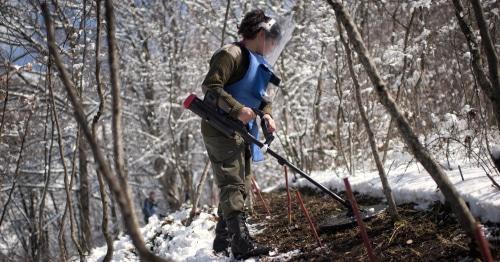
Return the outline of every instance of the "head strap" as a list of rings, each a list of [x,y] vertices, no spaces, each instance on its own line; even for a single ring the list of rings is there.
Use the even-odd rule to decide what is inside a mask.
[[[270,31],[272,26],[276,23],[276,19],[275,21],[272,17],[268,22],[262,22],[259,24],[259,28],[262,28],[269,32]]]

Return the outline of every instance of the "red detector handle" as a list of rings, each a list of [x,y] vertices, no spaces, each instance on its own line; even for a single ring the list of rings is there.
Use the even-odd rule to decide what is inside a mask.
[[[188,109],[193,101],[197,98],[195,94],[194,93],[190,94],[184,101],[183,104],[184,108]]]

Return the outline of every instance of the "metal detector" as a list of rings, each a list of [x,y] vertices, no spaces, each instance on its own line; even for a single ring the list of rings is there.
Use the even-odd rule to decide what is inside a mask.
[[[312,178],[307,174],[271,149],[270,145],[274,138],[272,134],[267,131],[267,124],[263,117],[263,112],[257,109],[253,109],[256,114],[261,118],[261,125],[265,138],[263,143],[250,134],[245,126],[242,122],[231,117],[226,113],[219,109],[217,105],[217,98],[215,94],[211,92],[206,92],[205,97],[203,101],[194,94],[189,95],[185,100],[183,104],[185,108],[190,110],[228,137],[232,137],[236,134],[239,134],[247,144],[254,144],[276,159],[280,165],[285,165],[304,178],[345,207],[346,211],[336,215],[319,225],[319,229],[323,232],[332,232],[342,229],[354,227],[356,224],[352,209],[351,204]],[[368,220],[375,217],[386,209],[386,205],[377,205],[373,206],[361,206],[360,209],[363,220]]]

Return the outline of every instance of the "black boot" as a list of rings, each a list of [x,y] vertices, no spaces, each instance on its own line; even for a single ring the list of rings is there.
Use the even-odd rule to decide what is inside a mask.
[[[215,229],[215,237],[213,243],[213,250],[217,253],[224,252],[225,256],[229,256],[228,248],[230,244],[230,240],[229,233],[227,229],[227,224],[225,220],[222,216],[220,216]]]
[[[241,213],[227,220],[228,231],[231,236],[231,249],[233,254],[236,259],[246,259],[250,257],[265,255],[269,255],[270,247],[262,246],[256,243],[251,239],[249,234],[246,228],[244,217],[242,213]]]

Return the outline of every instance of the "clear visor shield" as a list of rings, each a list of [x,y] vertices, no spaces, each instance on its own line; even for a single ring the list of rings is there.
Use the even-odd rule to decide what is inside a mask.
[[[275,64],[286,45],[289,41],[295,28],[295,24],[293,21],[292,15],[286,16],[288,17],[283,17],[276,21],[273,20],[274,23],[266,30],[268,32],[269,37],[266,38],[266,41],[273,41],[273,47],[270,52],[265,55],[267,62],[272,66]]]
[[[272,102],[274,99],[279,90],[279,85],[281,81],[276,75],[272,74],[268,84],[265,93],[264,91],[263,99],[267,102]]]
[[[278,92],[279,91],[279,87],[277,85],[270,83],[269,83],[265,92],[263,96],[264,101],[271,103],[274,99],[274,98]]]
[[[266,37],[266,41],[273,41],[272,44],[273,48],[265,56],[266,60],[271,67],[275,64],[286,45],[289,41],[295,28],[295,24],[293,21],[292,15],[286,16],[288,17],[283,17],[277,21],[272,20],[272,22],[262,27],[268,32],[268,37]],[[279,79],[276,81],[271,80],[267,87],[266,91],[264,95],[264,100],[268,102],[272,102],[277,94],[279,90]]]

